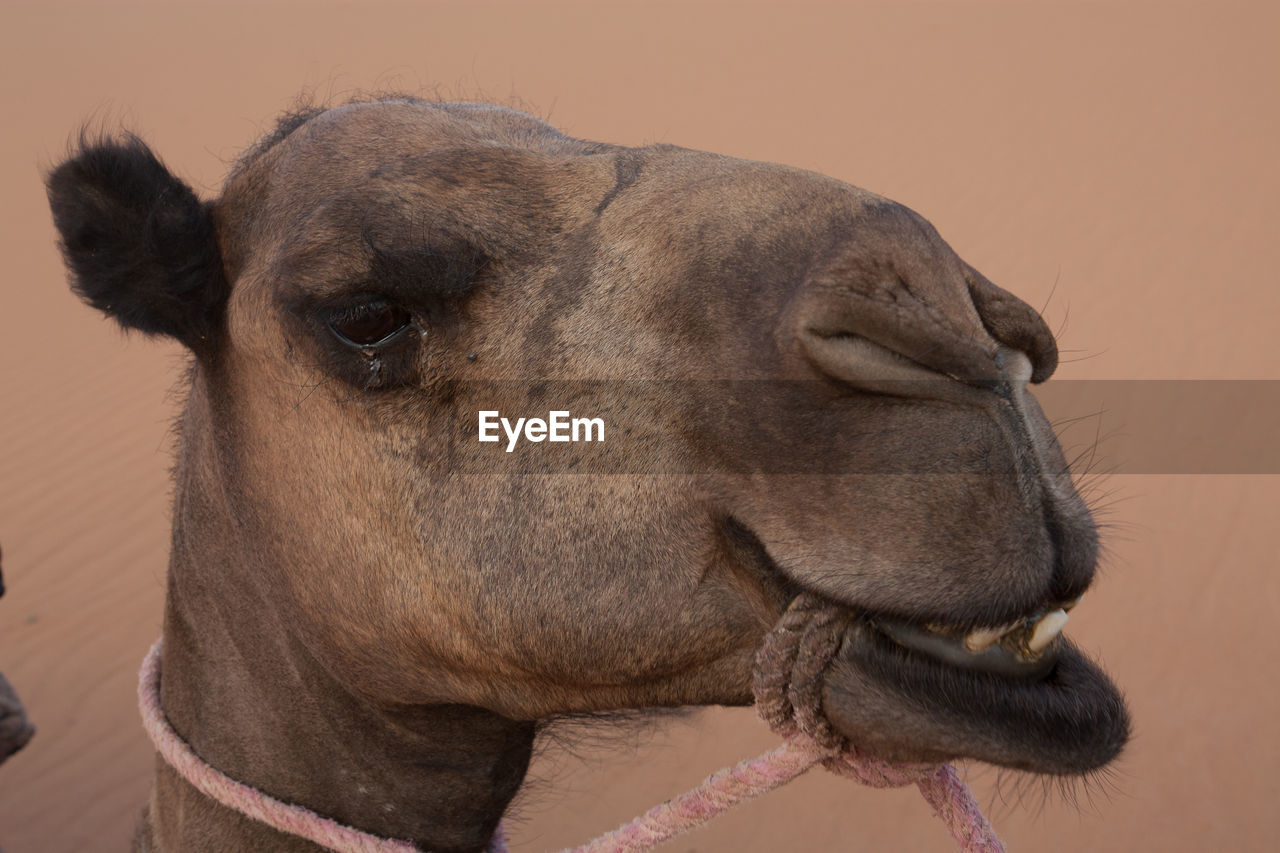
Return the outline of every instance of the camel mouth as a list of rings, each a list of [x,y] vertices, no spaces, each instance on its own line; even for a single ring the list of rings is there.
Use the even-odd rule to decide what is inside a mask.
[[[919,625],[885,616],[865,616],[867,625],[896,644],[955,667],[1014,678],[1041,678],[1050,673],[1058,658],[1062,643],[1062,631],[1068,620],[1068,612],[1080,602],[1078,598],[1070,602],[1048,605],[1025,617],[1000,626],[989,626],[966,629],[935,623]]]
[[[863,612],[854,617],[828,670],[823,690],[823,711],[834,727],[856,744],[888,760],[939,761],[968,758],[1010,768],[1052,775],[1073,775],[1091,772],[1115,759],[1129,737],[1129,719],[1122,696],[1104,672],[1062,635],[1066,606],[1050,606],[1011,625],[969,630],[916,624]]]
[[[817,589],[781,568],[762,541],[741,523],[734,530],[760,576],[786,608],[803,594],[822,600],[830,610],[843,614],[844,629],[822,679],[821,712],[834,729],[862,751],[890,761],[931,762],[972,759],[1007,768],[1058,776],[1087,774],[1115,760],[1129,739],[1129,714],[1122,695],[1104,671],[1071,643],[1062,630],[1081,598],[1028,597],[1020,603],[956,601],[948,608],[918,615],[863,603]]]

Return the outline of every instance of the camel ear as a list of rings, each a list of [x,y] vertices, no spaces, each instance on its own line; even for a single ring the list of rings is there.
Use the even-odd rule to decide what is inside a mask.
[[[141,140],[129,134],[120,139],[82,140],[76,152],[49,174],[46,188],[73,290],[89,304],[115,318],[123,327],[172,336],[197,353],[208,349],[220,324],[229,289],[222,265],[209,206],[201,202],[190,187],[173,175]]]

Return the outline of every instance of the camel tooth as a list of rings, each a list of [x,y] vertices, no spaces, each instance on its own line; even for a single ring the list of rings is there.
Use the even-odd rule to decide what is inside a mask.
[[[1069,619],[1065,609],[1058,609],[1045,614],[1034,625],[1027,647],[1032,654],[1038,654],[1058,636]]]
[[[988,648],[1010,631],[1017,627],[1021,623],[1016,623],[994,628],[986,628],[974,630],[965,637],[964,644],[969,651],[975,653],[980,652]]]

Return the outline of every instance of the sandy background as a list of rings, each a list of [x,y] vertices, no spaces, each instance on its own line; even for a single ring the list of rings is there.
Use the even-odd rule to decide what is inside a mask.
[[[9,593],[0,603],[0,666],[24,697],[40,731],[31,746],[0,769],[0,845],[9,853],[123,849],[147,790],[152,757],[134,713],[133,672],[159,627],[167,538],[169,389],[183,360],[176,346],[129,339],[67,293],[39,177],[85,118],[128,123],[205,194],[215,193],[228,163],[303,88],[340,99],[358,88],[440,88],[441,94],[521,100],[571,134],[624,143],[668,142],[815,169],[895,198],[925,214],[966,260],[1044,310],[1068,354],[1060,377],[1126,379],[1280,379],[1280,156],[1280,56],[1275,5],[947,3],[866,6],[562,4],[156,6],[91,4],[0,7],[0,254],[8,266],[0,293],[0,534]],[[1108,529],[1104,576],[1072,619],[1071,634],[1101,657],[1130,697],[1137,735],[1108,781],[1072,799],[1035,790],[1020,803],[1001,804],[989,770],[972,774],[1013,850],[1264,850],[1280,835],[1276,612],[1280,607],[1276,530],[1280,477],[1121,475],[1099,483]],[[580,760],[541,761],[534,772],[544,782],[522,800],[515,850],[551,850],[597,833],[772,741],[748,710],[712,710]],[[948,839],[913,792],[875,792],[817,775],[723,820],[670,850],[950,850]],[[1091,440],[1093,422],[1066,443]]]

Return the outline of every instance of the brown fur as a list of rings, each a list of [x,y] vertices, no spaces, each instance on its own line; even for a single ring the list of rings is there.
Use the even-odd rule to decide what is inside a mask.
[[[993,625],[1080,594],[1094,575],[1097,537],[1047,423],[1016,375],[1024,353],[1034,382],[1053,372],[1056,345],[1037,313],[963,263],[922,217],[890,201],[813,173],[666,146],[629,149],[571,139],[528,115],[478,104],[423,104],[406,98],[302,114],[246,154],[207,208],[173,190],[120,191],[216,235],[216,251],[178,269],[94,232],[102,190],[138,153],[101,154],[112,168],[85,166],[92,144],[50,176],[50,196],[78,290],[127,325],[182,338],[195,353],[179,446],[162,683],[165,713],[201,756],[232,777],[360,828],[439,850],[480,850],[525,773],[536,720],[570,712],[749,701],[753,653],[788,599],[803,587],[864,613],[963,627]],[[1075,772],[1107,762],[1125,740],[1124,708],[1106,679],[1078,655],[1038,686],[953,673],[850,636],[824,693],[828,715],[841,729],[889,758],[973,757],[1045,772]],[[160,765],[141,849],[313,850],[213,804]],[[550,406],[606,419],[604,445],[478,445],[477,409],[543,416]],[[389,345],[345,346],[328,324],[373,295],[403,308],[412,326]],[[216,300],[170,298],[169,280]],[[166,223],[139,218],[164,246]]]

